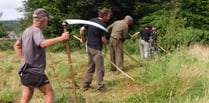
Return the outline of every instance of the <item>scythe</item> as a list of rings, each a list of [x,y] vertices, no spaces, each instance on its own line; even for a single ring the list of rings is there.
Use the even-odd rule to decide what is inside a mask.
[[[64,21],[70,25],[77,24],[84,24],[94,26],[103,30],[107,32],[109,31],[106,29],[106,28],[99,24],[94,22],[85,20],[75,19],[68,19]]]
[[[101,25],[97,23],[85,20],[75,19],[68,19],[66,20],[62,23],[62,24],[64,28],[64,32],[65,32],[67,31],[66,26],[67,24],[71,25],[76,24],[84,24],[94,26],[103,30],[107,32],[109,31]],[[71,57],[70,53],[69,44],[68,40],[65,41],[66,45],[66,50],[68,58],[68,62],[70,69],[70,73],[71,77],[70,78],[72,82],[73,91],[72,91],[74,98],[74,103],[77,103],[76,88],[76,84],[74,78],[74,74],[73,70]]]

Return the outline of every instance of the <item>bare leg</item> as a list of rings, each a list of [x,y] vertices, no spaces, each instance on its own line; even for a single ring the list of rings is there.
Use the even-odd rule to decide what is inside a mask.
[[[33,89],[30,89],[29,87],[22,85],[22,94],[21,98],[20,103],[29,103],[29,102],[33,95]]]
[[[46,84],[38,88],[44,95],[45,97],[45,103],[54,103],[54,92],[52,87],[49,83],[47,84]]]

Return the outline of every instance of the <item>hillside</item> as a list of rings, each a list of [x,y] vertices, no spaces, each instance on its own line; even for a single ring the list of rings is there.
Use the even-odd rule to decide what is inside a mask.
[[[199,45],[194,45],[189,48],[182,48],[172,53],[161,56],[158,60],[154,60],[144,61],[140,59],[140,63],[136,63],[126,56],[125,57],[125,72],[127,73],[135,79],[135,81],[133,81],[122,74],[113,73],[109,71],[109,63],[106,59],[105,63],[106,71],[105,78],[105,82],[107,89],[105,92],[99,92],[95,90],[95,78],[92,85],[92,89],[85,92],[84,93],[81,89],[77,89],[77,95],[80,103],[205,103],[209,102],[209,90],[208,83],[209,85],[208,69],[209,63],[208,59],[209,55],[209,48],[205,46]],[[47,55],[47,74],[55,90],[56,94],[56,103],[69,103],[72,99],[72,91],[70,82],[69,77],[69,68],[67,62],[67,56],[64,52],[56,53],[52,53],[48,48]],[[0,54],[0,73],[1,77],[0,86],[0,103],[18,103],[21,93],[21,89],[19,80],[16,69],[19,65],[19,61],[11,50],[1,51]],[[79,52],[73,52],[72,55],[73,66],[75,73],[75,78],[78,85],[81,85],[84,72],[86,68],[87,58],[86,54]],[[37,89],[31,102],[32,103],[43,103],[43,97]],[[130,55],[138,60],[138,55]]]

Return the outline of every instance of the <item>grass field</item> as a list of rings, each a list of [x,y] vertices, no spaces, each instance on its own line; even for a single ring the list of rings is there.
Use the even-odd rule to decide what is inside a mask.
[[[195,45],[189,48],[182,48],[172,53],[162,55],[156,60],[152,60],[144,61],[138,57],[140,55],[130,55],[141,62],[137,63],[129,58],[130,57],[125,56],[125,63],[124,61],[125,72],[127,73],[135,79],[135,81],[133,81],[122,74],[113,73],[109,71],[109,62],[105,59],[105,82],[107,89],[105,92],[100,92],[96,91],[95,76],[92,84],[92,88],[84,93],[81,89],[77,89],[77,96],[79,103],[209,103],[209,58],[209,48],[201,45]],[[54,88],[55,92],[55,99],[56,103],[72,103],[73,99],[70,79],[69,73],[69,69],[67,60],[67,56],[65,52],[53,53],[47,50],[47,67],[46,72]],[[0,74],[1,78],[0,85],[0,103],[18,103],[19,99],[21,95],[21,87],[19,78],[17,74],[17,67],[19,66],[19,62],[12,50],[0,51]],[[81,85],[86,67],[87,63],[87,54],[80,52],[71,52],[72,59],[72,63],[75,74],[75,79],[77,84]],[[44,99],[42,94],[36,89],[34,95],[30,103],[44,103]],[[109,55],[106,56],[109,58]]]

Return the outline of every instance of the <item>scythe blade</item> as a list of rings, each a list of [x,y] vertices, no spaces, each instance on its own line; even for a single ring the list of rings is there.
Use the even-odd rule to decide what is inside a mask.
[[[64,20],[69,24],[84,24],[94,26],[103,30],[107,32],[109,31],[106,29],[106,28],[99,24],[94,22],[85,20],[75,19],[66,19],[68,20]]]

